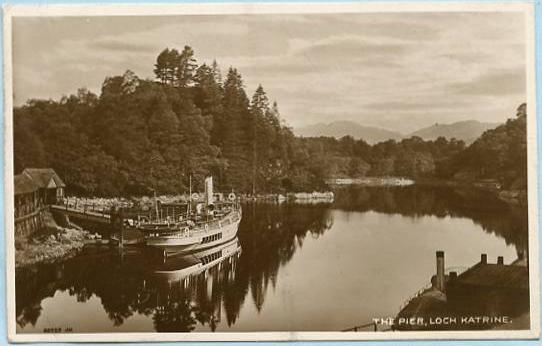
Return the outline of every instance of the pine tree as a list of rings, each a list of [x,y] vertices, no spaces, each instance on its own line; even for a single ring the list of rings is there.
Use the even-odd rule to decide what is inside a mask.
[[[185,46],[181,54],[177,56],[176,62],[175,75],[175,85],[179,87],[184,87],[188,86],[192,84],[197,65],[196,61],[194,57],[194,52],[192,48],[188,46]]]
[[[222,104],[223,92],[221,87],[215,77],[214,71],[207,64],[202,64],[196,71],[194,78],[196,91],[195,96],[195,103],[202,111],[202,115],[214,117],[221,113],[222,109]]]
[[[173,85],[175,83],[177,67],[179,62],[179,54],[176,49],[172,49],[166,48],[159,54],[156,61],[155,66],[154,72],[156,77],[161,84]]]

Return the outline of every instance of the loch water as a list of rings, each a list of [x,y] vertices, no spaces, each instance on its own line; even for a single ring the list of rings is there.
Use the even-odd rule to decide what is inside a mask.
[[[297,204],[289,203],[276,204],[262,203],[245,204],[237,239],[215,251],[187,256],[173,256],[165,260],[144,248],[130,247],[123,248],[89,247],[71,259],[24,268],[16,271],[16,312],[18,333],[69,332],[158,332],[321,331],[338,331],[379,318],[395,317],[405,300],[428,283],[435,271],[435,251],[442,250],[446,255],[446,268],[467,268],[479,261],[481,253],[487,253],[489,263],[502,255],[506,264],[527,255],[528,223],[526,209],[510,206],[498,200],[489,192],[439,187],[408,186],[382,188],[353,187],[336,190],[334,203]],[[202,260],[212,264],[202,270],[197,267]]]

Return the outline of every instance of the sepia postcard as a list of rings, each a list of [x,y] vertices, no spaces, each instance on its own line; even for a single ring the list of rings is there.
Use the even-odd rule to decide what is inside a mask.
[[[540,303],[534,6],[529,2],[465,4],[372,2],[352,3],[125,5],[4,6],[5,144],[5,234],[8,335],[12,342],[244,341],[464,339],[535,339],[540,337]]]

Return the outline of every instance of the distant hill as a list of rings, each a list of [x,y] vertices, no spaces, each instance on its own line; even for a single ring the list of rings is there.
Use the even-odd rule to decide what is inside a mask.
[[[418,130],[408,135],[408,137],[417,136],[425,140],[433,140],[441,136],[448,139],[455,138],[459,140],[462,140],[467,144],[474,142],[481,134],[487,130],[495,128],[501,124],[497,123],[484,123],[474,120],[470,120],[466,121],[462,121],[449,124],[439,124],[437,123],[429,127]]]
[[[306,137],[317,137],[322,136],[340,138],[349,135],[356,139],[362,139],[371,144],[392,139],[399,140],[404,137],[400,133],[379,128],[374,127],[364,126],[358,123],[350,121],[336,121],[328,124],[320,123],[299,128],[294,128],[294,133],[299,136]]]
[[[304,137],[317,137],[322,136],[340,138],[349,135],[356,139],[364,139],[367,143],[372,144],[392,139],[397,140],[414,136],[418,136],[425,140],[434,140],[441,136],[448,139],[455,138],[469,144],[475,141],[485,130],[496,128],[500,123],[484,123],[474,120],[456,122],[451,124],[436,124],[416,131],[406,135],[396,132],[375,127],[365,126],[352,121],[336,121],[328,124],[320,123],[299,128],[294,128],[294,133],[299,136]]]

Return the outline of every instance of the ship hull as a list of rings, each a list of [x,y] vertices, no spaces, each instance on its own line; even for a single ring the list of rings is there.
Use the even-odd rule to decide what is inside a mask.
[[[167,253],[189,253],[209,248],[230,241],[236,236],[241,218],[239,217],[238,219],[220,227],[207,231],[194,232],[195,234],[188,236],[184,236],[180,232],[178,236],[169,236],[147,237],[146,240],[146,245],[152,247],[160,249]]]

